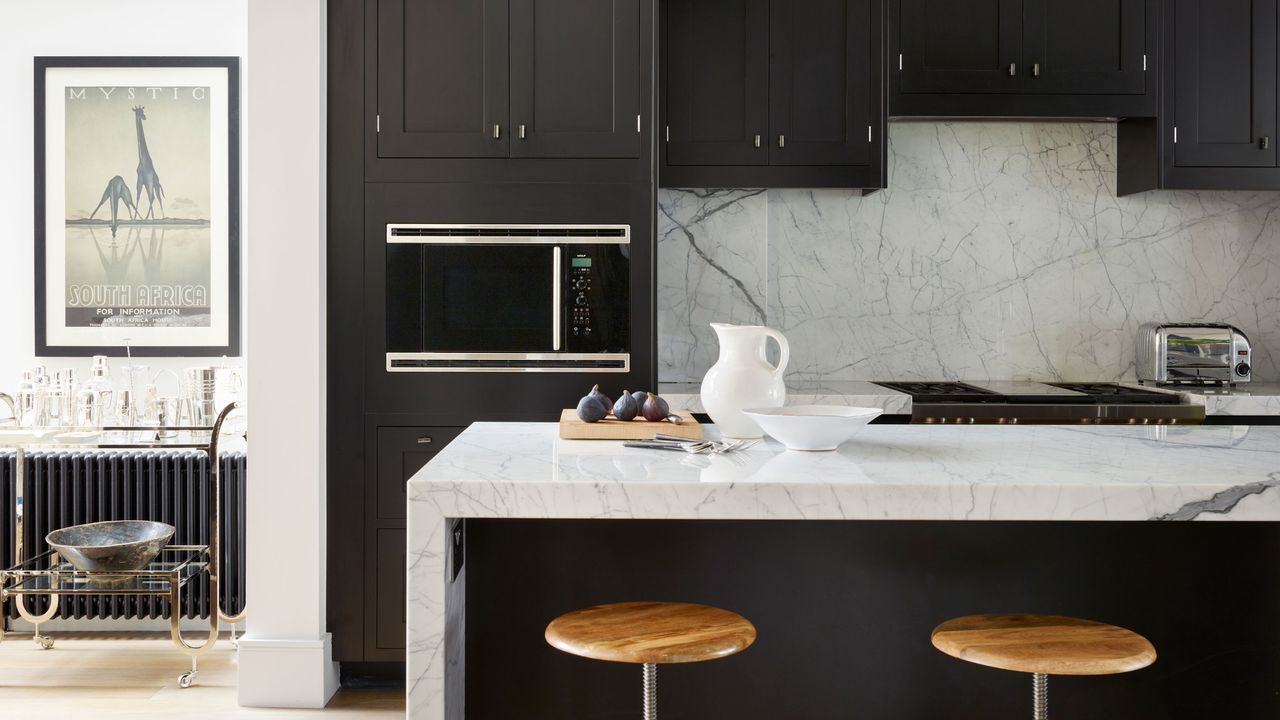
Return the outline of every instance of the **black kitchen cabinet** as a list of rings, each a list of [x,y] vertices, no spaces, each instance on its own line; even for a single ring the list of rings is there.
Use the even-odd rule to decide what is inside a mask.
[[[364,565],[365,581],[359,589],[369,610],[363,619],[366,625],[363,659],[367,661],[403,661],[405,629],[405,533],[407,513],[407,481],[466,428],[453,426],[388,425],[385,417],[373,417],[369,419],[367,456],[373,463],[367,474],[377,480],[371,486],[372,497],[365,497],[366,544],[369,549]]]
[[[879,188],[885,186],[882,16],[881,0],[666,0],[661,6],[662,39],[660,76],[664,134],[660,152],[660,185],[666,187],[846,187]]]
[[[671,0],[664,5],[666,14],[666,163],[677,166],[768,165],[770,155],[764,143],[769,131],[768,0]]]
[[[1177,132],[1174,145],[1174,165],[1178,167],[1276,167],[1277,104],[1277,0],[1175,0],[1172,37],[1173,77],[1173,126]]]
[[[830,165],[863,166],[870,165],[874,126],[880,121],[877,102],[873,109],[872,77],[865,70],[871,63],[871,0],[774,0],[770,5],[770,164],[775,165]]]
[[[899,42],[898,53],[901,92],[910,93],[997,93],[1012,92],[1019,89],[1017,66],[1022,56],[1022,0],[900,0]]]
[[[509,83],[508,0],[377,0],[377,153],[381,157],[460,158],[496,158],[510,155],[510,138],[502,129],[509,123]]]
[[[513,157],[554,158],[637,158],[640,153],[640,0],[511,0],[511,44]]]
[[[1280,31],[1277,0],[1170,0],[1162,27],[1165,57],[1161,118],[1120,123],[1118,141],[1118,192],[1125,194],[1158,188],[1280,190],[1280,157],[1276,149],[1280,103],[1280,68],[1277,47]]]
[[[1094,94],[1118,94],[1141,95],[1146,92],[1147,16],[1146,0],[1074,0],[1068,3],[1057,0],[1026,0],[1023,10],[1023,92],[1089,95]]]
[[[1070,3],[1047,0],[891,0],[889,32],[891,57],[895,57],[898,69],[890,72],[889,114],[896,117],[1105,117],[1155,116],[1158,96],[1154,75],[1159,9],[1158,0],[1082,0]]]
[[[642,24],[640,0],[377,0],[376,69],[376,145],[378,158],[639,158],[641,150],[641,58]]]

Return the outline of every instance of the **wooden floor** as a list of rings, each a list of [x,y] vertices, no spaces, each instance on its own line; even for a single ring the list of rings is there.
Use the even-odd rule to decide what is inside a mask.
[[[10,634],[0,644],[0,717],[63,720],[86,717],[179,718],[196,720],[234,718],[305,720],[312,718],[387,720],[404,717],[403,689],[341,689],[325,710],[286,710],[241,708],[236,705],[236,655],[229,641],[223,640],[199,661],[200,674],[196,685],[186,689],[178,688],[177,677],[191,662],[174,647],[166,634],[114,636],[56,634],[54,648],[44,652],[34,645],[29,634]]]

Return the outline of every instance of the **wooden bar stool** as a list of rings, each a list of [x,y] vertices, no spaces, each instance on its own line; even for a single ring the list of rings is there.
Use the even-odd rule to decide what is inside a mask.
[[[596,660],[643,664],[644,720],[657,720],[656,665],[698,662],[726,657],[738,653],[750,646],[756,638],[755,627],[742,616],[727,610],[697,604],[658,602],[628,602],[596,606],[570,612],[555,619],[546,628],[545,639],[552,646],[567,653]]]
[[[967,616],[944,622],[932,631],[932,643],[940,651],[955,658],[990,667],[1033,674],[1033,711],[1035,720],[1047,720],[1047,683],[1049,675],[1102,675],[1124,673],[1147,667],[1156,660],[1156,650],[1146,638],[1126,629],[1093,621],[1057,616],[1008,614]]]

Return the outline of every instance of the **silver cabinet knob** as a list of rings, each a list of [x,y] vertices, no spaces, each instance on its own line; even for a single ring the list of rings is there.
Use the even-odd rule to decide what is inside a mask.
[[[1012,76],[1016,76],[1017,72],[1017,67],[1016,63],[1010,63],[1008,69],[1008,75],[1012,77]]]
[[[781,134],[778,137],[778,148],[785,148],[785,135]]]
[[[757,134],[754,137],[754,148],[761,148],[762,140],[761,135]]]
[[[1040,63],[1034,63],[1032,67],[1032,73],[1033,77],[1040,77]]]
[[[1269,149],[1269,136],[1265,136],[1260,138],[1259,142],[1260,148],[1264,150]]]
[[[499,124],[493,124],[492,137],[495,139],[499,139],[501,136],[501,129]]]
[[[522,140],[526,138],[526,125],[521,123],[518,127],[518,138]]]

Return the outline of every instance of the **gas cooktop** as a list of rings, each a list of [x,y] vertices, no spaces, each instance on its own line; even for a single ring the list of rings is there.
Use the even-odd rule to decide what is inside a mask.
[[[990,382],[986,383],[935,382],[876,382],[882,386],[912,396],[912,422],[931,423],[1004,423],[1073,424],[1077,423],[1158,424],[1197,424],[1204,421],[1204,407],[1185,403],[1179,395],[1137,388],[1111,383],[1088,383]]]

